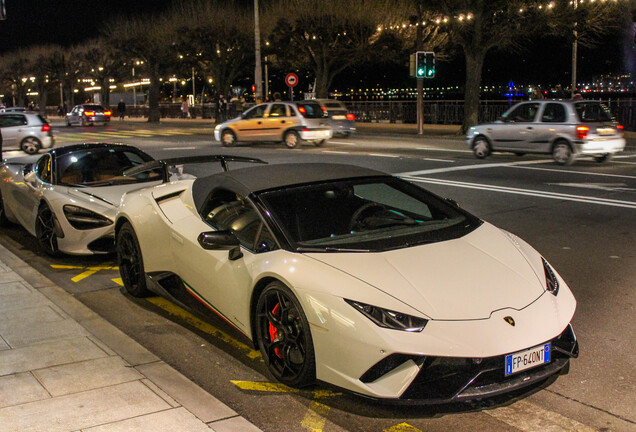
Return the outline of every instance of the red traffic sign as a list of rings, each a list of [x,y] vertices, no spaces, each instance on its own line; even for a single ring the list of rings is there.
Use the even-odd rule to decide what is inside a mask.
[[[298,83],[298,76],[294,73],[290,73],[286,75],[285,80],[286,85],[290,87],[295,87]]]

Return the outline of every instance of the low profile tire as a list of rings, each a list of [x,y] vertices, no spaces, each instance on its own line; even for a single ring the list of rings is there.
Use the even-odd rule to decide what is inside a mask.
[[[473,143],[473,152],[476,157],[480,159],[483,159],[490,155],[491,151],[490,145],[487,139],[483,137],[477,137]]]
[[[38,210],[35,226],[36,238],[40,246],[48,255],[56,257],[61,255],[58,248],[57,223],[55,215],[47,204],[41,204]]]
[[[324,139],[324,140],[315,141],[315,146],[318,147],[324,146],[327,142],[329,140]]]
[[[609,161],[611,158],[611,154],[605,154],[598,156],[594,157],[595,161],[599,163],[603,163]]]
[[[37,138],[33,137],[28,137],[23,139],[20,145],[21,150],[30,155],[38,153],[41,147],[41,142]]]
[[[5,227],[10,225],[10,222],[6,215],[6,213],[3,198],[1,192],[0,193],[0,226]]]
[[[559,165],[565,166],[573,163],[574,159],[574,155],[568,143],[564,141],[559,141],[554,145],[552,153],[554,161]]]
[[[143,260],[138,240],[135,232],[130,223],[127,222],[122,225],[117,234],[116,243],[116,248],[119,271],[125,288],[133,297],[145,297],[151,294],[147,288]]]
[[[300,304],[290,289],[279,281],[274,281],[268,285],[260,295],[256,309],[256,332],[257,342],[265,363],[273,375],[281,382],[292,387],[302,387],[314,384],[316,379],[315,372],[315,358],[311,334],[308,322]]]
[[[224,130],[221,135],[221,142],[224,147],[231,147],[235,145],[236,143],[236,136],[234,132],[230,130]]]
[[[294,131],[289,131],[287,132],[286,132],[283,138],[285,144],[288,148],[293,149],[298,147],[300,143],[300,137],[298,133]]]

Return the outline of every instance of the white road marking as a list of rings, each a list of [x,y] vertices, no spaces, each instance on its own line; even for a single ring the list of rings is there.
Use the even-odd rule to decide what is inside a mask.
[[[387,154],[369,153],[369,156],[381,157],[394,158],[399,158],[402,156],[396,155]]]
[[[433,151],[450,152],[469,153],[473,153],[472,150],[449,149],[440,148],[428,147],[416,147],[417,150]]]
[[[609,199],[559,193],[506,187],[454,181],[429,178],[416,177],[402,174],[397,175],[411,181],[472,189],[521,195],[578,202],[580,203],[593,204],[636,209],[636,202]]]
[[[547,171],[563,173],[578,174],[594,176],[611,177],[628,178],[632,179],[636,179],[636,176],[621,175],[615,174],[610,174],[590,172],[570,170],[563,170],[551,168],[532,167],[515,165],[511,165],[507,167],[514,168],[527,169],[534,170]]]
[[[198,147],[191,146],[193,147],[175,147],[163,148],[162,150],[168,151],[171,150],[193,150],[197,148]]]
[[[481,411],[511,426],[527,432],[541,431],[560,432],[568,432],[572,431],[581,432],[594,432],[597,430],[579,422],[552,411],[546,410],[527,401],[519,401],[511,405],[494,409]]]
[[[619,161],[613,160],[612,163],[621,164],[623,164],[636,165],[636,162]]]
[[[439,162],[454,163],[457,161],[453,160],[445,159],[427,158],[419,158],[422,160],[432,161]]]
[[[344,145],[352,146],[356,146],[357,145],[356,143],[348,142],[333,141],[329,141],[329,144]]]
[[[489,168],[506,167],[520,165],[538,164],[552,161],[550,160],[538,160],[536,161],[531,161],[499,163],[480,164],[472,165],[464,165],[455,167],[445,168],[440,168],[425,170],[402,173],[398,175],[407,176],[415,176],[425,174],[431,174],[448,172]]]
[[[628,188],[625,183],[545,183],[548,185],[581,188],[608,191],[627,192],[631,192],[636,191],[636,188]]]
[[[343,151],[336,151],[326,150],[321,151],[324,153],[342,154],[349,154],[349,152]]]

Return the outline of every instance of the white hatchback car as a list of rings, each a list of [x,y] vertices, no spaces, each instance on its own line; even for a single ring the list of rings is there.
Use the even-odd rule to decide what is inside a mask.
[[[47,120],[38,113],[22,112],[5,112],[0,114],[0,132],[2,135],[2,150],[22,150],[29,154],[36,154],[39,150],[53,147],[55,142],[50,125]]]
[[[493,123],[475,126],[470,128],[467,135],[467,143],[477,158],[484,158],[494,151],[512,152],[521,155],[528,153],[536,153],[551,154],[558,165],[569,165],[580,155],[592,156],[599,162],[604,162],[614,154],[624,149],[623,127],[614,120],[606,106],[596,101],[587,101],[535,100],[517,104],[503,114],[501,118]]]
[[[284,142],[288,148],[295,148],[303,141],[313,142],[317,146],[322,145],[334,135],[327,114],[316,101],[282,102],[278,101],[257,105],[246,111],[238,117],[220,124],[216,126],[214,131],[215,139],[227,147],[232,146],[239,142]]]

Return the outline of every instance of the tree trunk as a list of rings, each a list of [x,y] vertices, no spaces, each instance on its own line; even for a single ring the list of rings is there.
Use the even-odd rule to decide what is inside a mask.
[[[316,71],[316,87],[314,90],[317,98],[328,98],[328,89],[330,84],[329,73],[326,71]]]
[[[465,94],[464,103],[464,119],[461,132],[464,134],[468,131],[469,127],[478,124],[478,119],[480,99],[480,86],[482,79],[482,72],[485,56],[485,52],[469,52],[464,48],[465,53],[466,69]]]
[[[110,85],[109,78],[107,77],[102,79],[101,86],[100,94],[102,105],[108,108],[110,105]]]
[[[153,74],[150,79],[148,98],[149,111],[148,120],[149,123],[160,123],[160,110],[159,106],[160,90],[161,82],[156,74]]]

